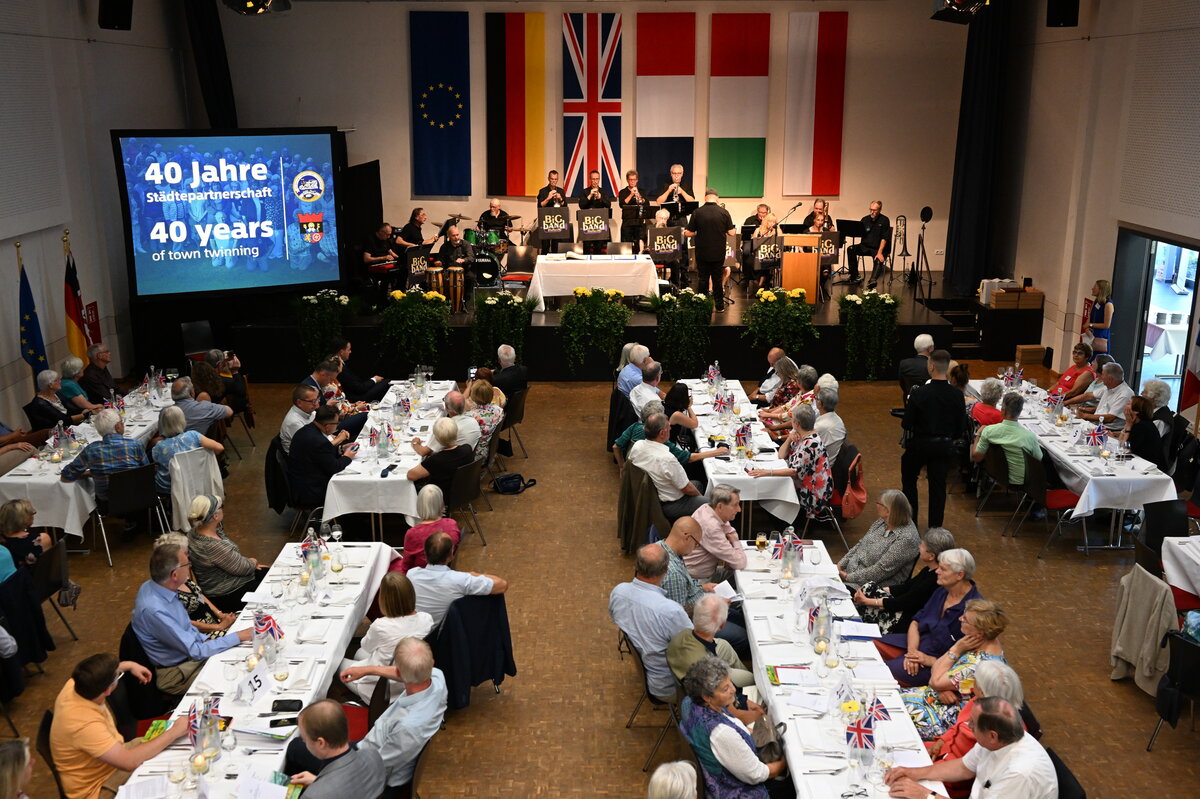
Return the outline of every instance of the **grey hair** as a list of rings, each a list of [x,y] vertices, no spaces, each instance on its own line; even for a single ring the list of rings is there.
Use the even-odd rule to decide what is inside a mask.
[[[1005,418],[1015,420],[1020,416],[1024,406],[1024,399],[1022,395],[1016,392],[1009,392],[1003,395],[1002,404],[1002,411]]]
[[[622,369],[631,362],[630,354],[633,348],[639,345],[635,342],[628,342],[623,345],[617,366],[618,371]]]
[[[817,385],[823,388],[831,389],[835,391],[839,391],[839,383],[833,375],[829,373],[824,373],[817,379]]]
[[[954,548],[942,552],[939,556],[939,563],[955,572],[963,572],[965,579],[969,580],[973,578],[976,567],[975,559],[968,550],[961,548]]]
[[[212,367],[217,368],[222,361],[225,360],[223,351],[219,349],[213,348],[206,353],[205,360]]]
[[[92,345],[87,349],[86,354],[87,358],[91,361],[95,360],[96,355],[109,347],[107,345],[98,342]]]
[[[60,379],[59,373],[49,369],[47,369],[38,373],[36,381],[39,392],[44,391],[50,387],[54,382]]]
[[[182,410],[177,406],[172,405],[164,408],[159,417],[159,431],[164,438],[171,438],[182,434],[186,428],[186,418]]]
[[[507,344],[501,344],[497,350],[497,356],[499,364],[503,367],[512,366],[515,362],[516,356],[515,349],[511,346]]]
[[[935,343],[933,337],[929,334],[923,333],[916,336],[913,343],[914,349],[918,354],[922,353],[934,347]]]
[[[659,435],[668,427],[669,421],[664,414],[649,414],[644,423],[644,434],[647,440],[654,440]]]
[[[689,761],[675,761],[661,764],[654,771],[649,782],[647,790],[647,799],[695,799],[697,792],[697,776],[695,768]]]
[[[806,391],[812,390],[817,384],[819,378],[819,374],[815,368],[806,364],[799,367],[797,381],[803,386]]]
[[[662,371],[662,366],[660,362],[652,361],[649,365],[642,368],[642,379],[644,383],[651,383],[661,377]]]
[[[720,484],[712,487],[710,493],[708,504],[713,507],[719,504],[728,504],[734,501],[735,496],[740,498],[740,489],[726,484]]]
[[[457,442],[459,433],[457,424],[449,417],[442,417],[435,422],[433,428],[433,436],[445,448],[453,448]]]
[[[98,433],[102,436],[108,435],[114,432],[116,428],[121,422],[121,418],[120,414],[116,409],[110,408],[106,408],[97,413],[93,418],[93,423]]]
[[[461,415],[465,409],[465,398],[463,394],[456,390],[452,390],[445,395],[443,402],[448,416],[454,416]]]
[[[641,365],[650,355],[650,350],[644,345],[636,344],[629,350],[629,361]]]
[[[799,425],[801,429],[808,430],[813,430],[817,415],[815,410],[811,405],[803,404],[799,404],[792,410],[792,418],[794,423]]]
[[[178,555],[183,548],[176,542],[167,542],[157,546],[153,549],[150,561],[150,573],[152,581],[159,583],[166,581],[179,566]]]
[[[984,696],[995,696],[1006,700],[1016,708],[1021,708],[1024,704],[1023,688],[1019,676],[1011,666],[1004,662],[991,659],[985,659],[976,666],[975,672],[976,686]]]
[[[442,490],[438,485],[428,484],[419,491],[417,498],[417,514],[422,521],[427,521],[441,518],[445,504]]]
[[[404,637],[396,645],[394,651],[394,663],[403,682],[410,683],[421,683],[430,679],[434,663],[433,653],[429,644],[420,638],[410,637]]]
[[[187,535],[179,532],[169,531],[160,535],[154,542],[153,546],[156,548],[168,544],[172,544],[176,545],[181,549],[188,549],[188,540]]]
[[[655,399],[646,402],[640,410],[639,415],[643,423],[652,415],[657,414],[665,414],[665,406],[661,400]]]
[[[728,603],[721,597],[713,593],[704,593],[696,602],[693,608],[693,624],[696,630],[707,635],[714,635],[723,627],[728,617]]]
[[[980,389],[980,396],[982,401],[989,406],[995,407],[1003,394],[1004,385],[996,378],[988,378],[983,383]]]
[[[63,359],[60,364],[60,371],[63,376],[73,379],[77,375],[83,370],[83,361],[79,358],[72,355]]]
[[[835,412],[840,401],[838,391],[833,388],[821,388],[816,395],[816,401],[820,404],[823,411],[832,413]]]
[[[1102,369],[1103,373],[1114,377],[1117,379],[1124,380],[1124,371],[1122,366],[1114,361],[1110,363],[1105,364]]]
[[[1019,741],[1025,734],[1021,718],[1016,708],[1010,703],[999,697],[987,696],[976,701],[976,717],[974,725],[976,733],[991,731],[996,733],[1000,744],[1008,745]]]
[[[1142,390],[1142,396],[1151,401],[1154,408],[1157,409],[1166,405],[1169,401],[1171,397],[1171,389],[1169,385],[1161,380],[1154,379],[1144,382]]]
[[[943,553],[956,548],[956,542],[953,533],[947,529],[942,527],[933,527],[928,529],[922,537],[927,550],[937,558]]]
[[[691,665],[682,681],[685,693],[697,704],[703,703],[703,697],[712,697],[720,684],[730,676],[730,670],[727,664],[715,656],[707,655]]]
[[[173,401],[189,398],[194,396],[194,391],[192,382],[190,377],[185,376],[177,379],[171,384],[171,397]]]
[[[791,380],[798,379],[799,369],[793,360],[787,356],[782,356],[776,362],[774,367],[777,375],[784,384]]]

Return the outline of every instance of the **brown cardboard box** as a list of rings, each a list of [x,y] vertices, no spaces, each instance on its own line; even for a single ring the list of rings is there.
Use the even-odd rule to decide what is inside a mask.
[[[1044,306],[1045,296],[1043,292],[1037,289],[1032,288],[1021,293],[1019,297],[1019,308],[1024,309],[1039,309]]]
[[[992,307],[998,309],[1016,309],[1020,307],[1019,305],[1022,292],[1018,291],[1004,291],[1000,292],[995,292],[992,296]]]
[[[1045,347],[1038,345],[1017,345],[1016,349],[1015,360],[1022,365],[1033,364],[1041,364],[1043,360],[1045,352]]]

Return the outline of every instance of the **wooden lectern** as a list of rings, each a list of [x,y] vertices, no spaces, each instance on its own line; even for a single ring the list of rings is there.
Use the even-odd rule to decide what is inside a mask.
[[[814,305],[818,297],[819,264],[818,245],[821,238],[820,234],[782,234],[782,248],[781,281],[783,289],[803,288],[806,292],[806,301]]]

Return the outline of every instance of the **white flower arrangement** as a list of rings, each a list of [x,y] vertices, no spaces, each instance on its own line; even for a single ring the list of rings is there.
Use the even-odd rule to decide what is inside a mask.
[[[863,301],[862,298],[854,294],[846,295],[844,299],[849,302],[852,302],[861,305]]]
[[[495,305],[499,302],[496,296],[490,296],[485,299],[485,303],[488,305]]]
[[[661,296],[661,301],[665,303],[674,302],[675,298],[672,294],[668,293]]]

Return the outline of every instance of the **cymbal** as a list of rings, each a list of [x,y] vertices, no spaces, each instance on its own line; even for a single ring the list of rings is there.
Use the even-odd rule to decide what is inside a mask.
[[[448,215],[448,219],[453,219],[457,221],[462,221],[460,220],[471,218],[467,215],[458,213]]]
[[[517,220],[522,218],[522,216],[518,215],[511,215],[507,217],[509,221],[513,220]]]

